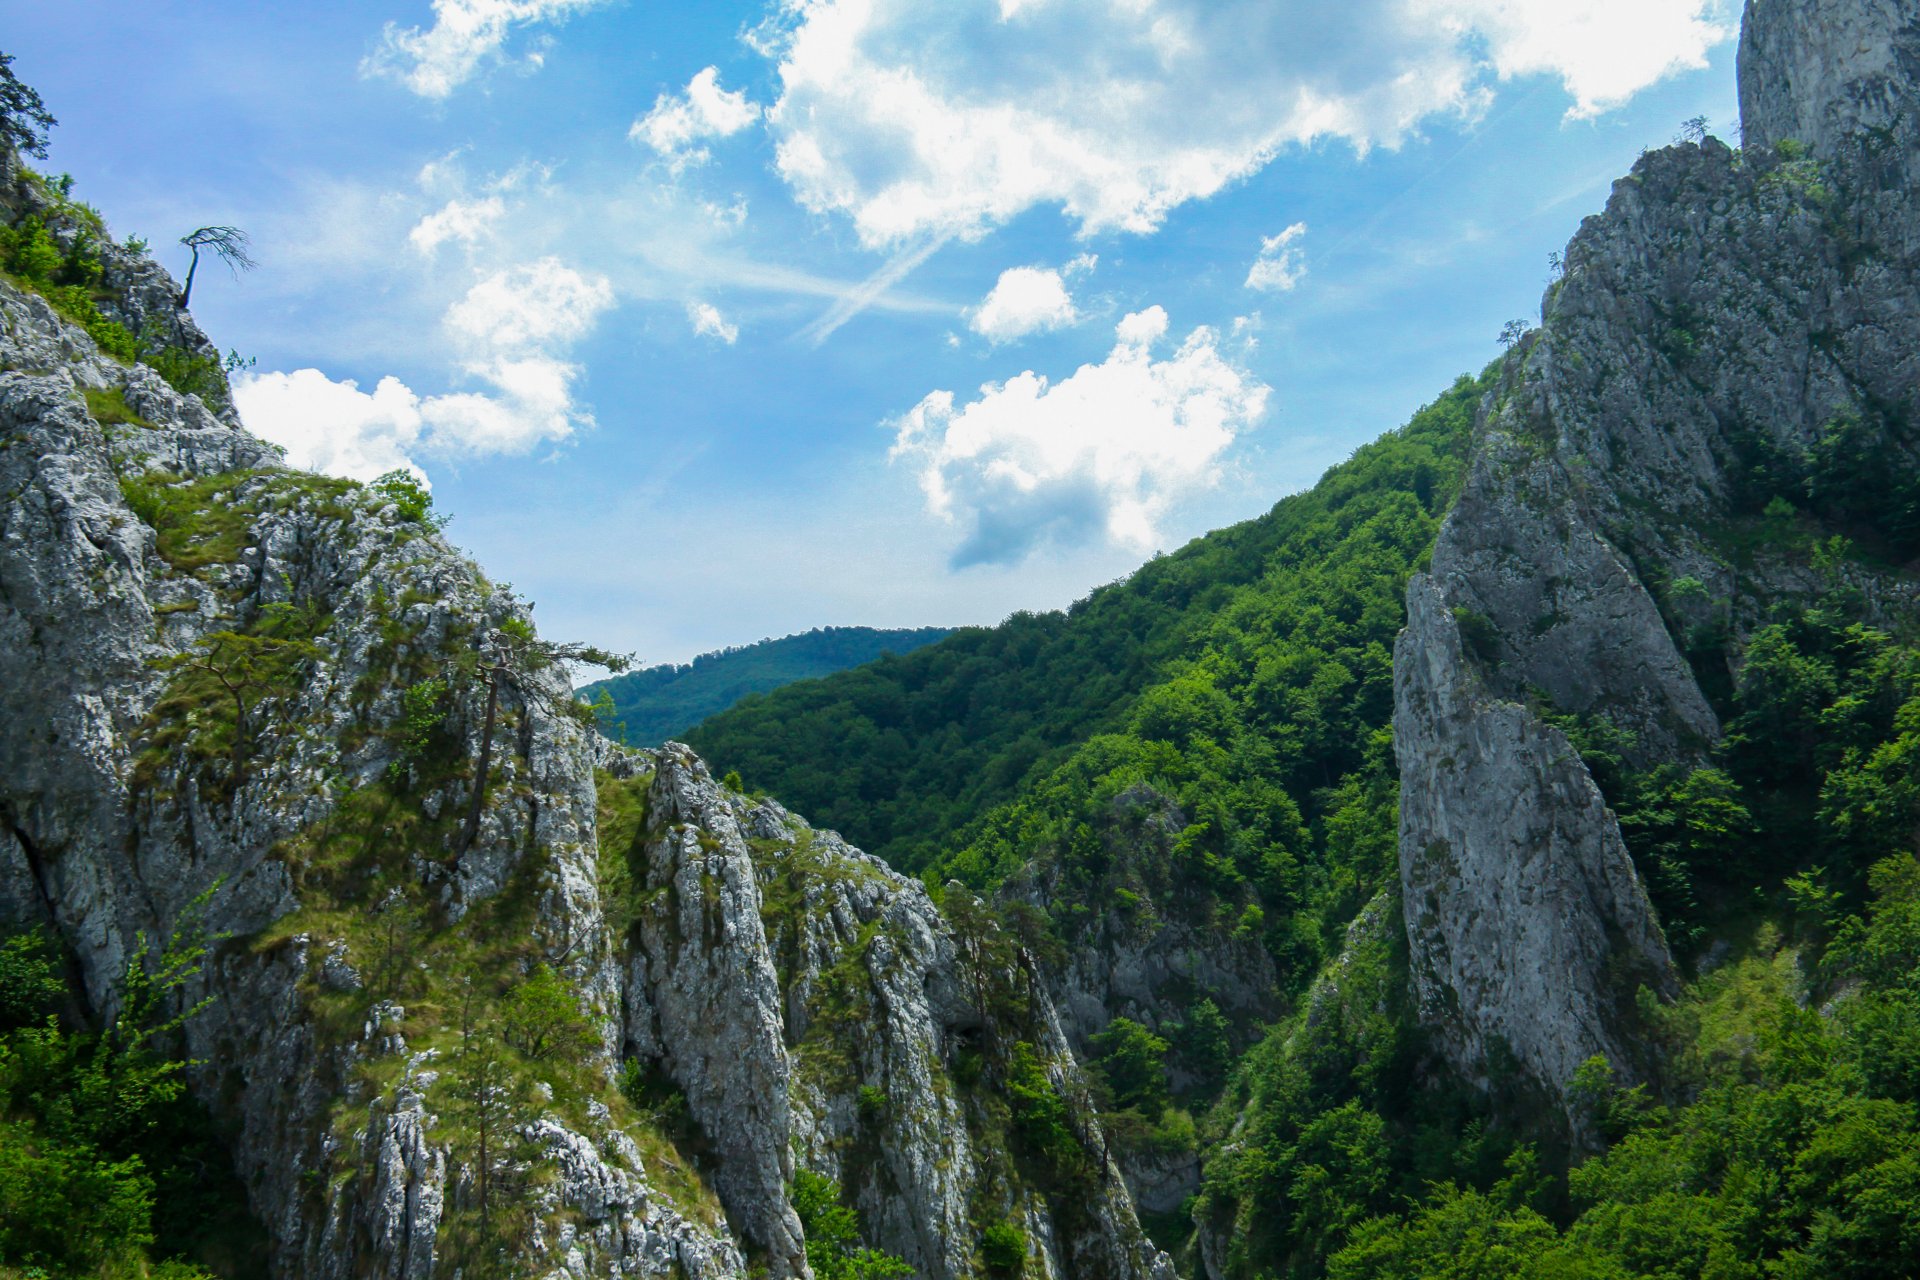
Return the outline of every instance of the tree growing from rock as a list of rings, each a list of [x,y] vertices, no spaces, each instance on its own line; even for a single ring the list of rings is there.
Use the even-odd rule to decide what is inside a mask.
[[[219,630],[202,637],[191,650],[153,660],[152,667],[161,672],[196,677],[200,688],[186,691],[189,702],[219,701],[231,707],[233,717],[227,744],[233,786],[237,787],[246,780],[247,763],[259,734],[258,714],[261,703],[288,686],[298,666],[324,658],[324,650],[305,636],[318,629],[319,622],[310,611],[283,604],[268,606],[264,625],[251,631]]]
[[[480,1246],[485,1249],[492,1243],[496,1204],[524,1146],[518,1129],[531,1106],[531,1089],[511,1057],[508,1047],[486,1016],[485,1000],[470,977],[462,979],[460,1001],[460,1042],[448,1076],[454,1114],[466,1132],[472,1180],[473,1206],[477,1212]]]
[[[631,658],[588,645],[545,641],[536,636],[530,624],[519,618],[509,618],[490,634],[479,651],[475,674],[487,689],[480,750],[467,817],[455,855],[463,855],[477,839],[491,768],[501,689],[510,683],[526,699],[545,704],[550,711],[591,720],[591,712],[568,694],[559,696],[541,688],[534,676],[557,664],[582,663],[621,673],[631,665]]]
[[[0,138],[8,148],[38,158],[45,158],[49,130],[58,123],[47,110],[38,92],[20,81],[11,70],[13,56],[0,53]]]
[[[528,980],[517,987],[508,997],[503,1010],[501,1030],[503,1038],[531,1063],[550,1059],[568,1064],[590,1053],[600,1042],[595,1027],[575,994],[552,968],[542,963]]]
[[[253,270],[258,264],[250,255],[250,237],[239,228],[225,225],[203,226],[181,237],[179,243],[191,249],[192,258],[187,276],[176,303],[181,309],[188,306],[197,268],[203,251],[208,252],[227,265],[236,278],[240,272]]]

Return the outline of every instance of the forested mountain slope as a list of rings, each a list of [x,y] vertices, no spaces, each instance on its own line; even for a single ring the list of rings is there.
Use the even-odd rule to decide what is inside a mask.
[[[1199,542],[1057,616],[1024,618],[748,706],[703,728],[702,747],[755,785],[779,788],[904,866],[990,888],[1027,931],[1072,1039],[1106,1080],[1126,1170],[1162,1241],[1211,1275],[1902,1274],[1920,1239],[1913,1082],[1916,932],[1916,502],[1916,133],[1920,14],[1890,1],[1754,0],[1740,53],[1746,149],[1707,139],[1648,154],[1569,247],[1537,329],[1484,376],[1269,516]],[[1432,451],[1417,471],[1382,464],[1412,444]]]
[[[1480,384],[1465,378],[1405,428],[1363,449],[1307,493],[1284,499],[1268,515],[1202,537],[1061,612],[1016,615],[997,628],[964,628],[935,645],[752,700],[695,728],[687,739],[716,763],[857,837],[896,865],[918,870],[952,848],[956,834],[1063,762],[1076,747],[1101,733],[1125,733],[1143,695],[1183,672],[1204,669],[1246,699],[1263,728],[1274,730],[1306,790],[1335,783],[1359,750],[1344,721],[1383,727],[1390,707],[1390,646],[1400,624],[1403,580],[1428,548],[1457,483]],[[1346,755],[1314,764],[1323,746]]]
[[[753,694],[767,692],[796,681],[830,675],[892,653],[904,654],[947,636],[949,628],[883,630],[863,627],[831,627],[696,656],[690,663],[646,667],[580,687],[580,697],[594,706],[604,733],[633,747],[658,746]]]
[[[422,1280],[451,1276],[1002,1280],[1314,1280],[1910,1277],[1920,1250],[1920,557],[1920,14],[1908,0],[1749,0],[1741,52],[1744,147],[1704,139],[1646,154],[1569,246],[1537,331],[1269,515],[1200,540],[1060,614],[1025,617],[748,702],[694,735],[727,768],[885,851],[874,859],[764,795],[740,795],[684,747],[632,752],[599,739],[563,672],[580,649],[539,638],[523,605],[439,537],[425,495],[401,480],[366,487],[291,471],[233,420],[217,365],[159,268],[9,154],[0,169],[0,929],[0,1273]]]

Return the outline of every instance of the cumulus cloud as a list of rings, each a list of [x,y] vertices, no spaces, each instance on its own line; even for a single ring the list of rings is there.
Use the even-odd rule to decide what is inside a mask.
[[[409,232],[409,242],[422,254],[432,256],[443,243],[454,242],[470,247],[492,232],[506,213],[504,201],[497,195],[475,200],[453,198],[438,210],[425,216]]]
[[[292,465],[366,482],[391,469],[412,467],[410,455],[419,442],[423,427],[419,397],[396,377],[383,377],[371,393],[361,391],[354,379],[332,380],[315,368],[243,375],[234,380],[234,398],[241,416],[256,433],[284,448]]]
[[[1214,330],[1198,327],[1164,360],[1153,355],[1169,329],[1165,310],[1156,307],[1127,316],[1116,329],[1117,343],[1102,363],[1085,365],[1057,384],[1032,372],[981,387],[978,398],[960,405],[951,391],[935,391],[896,421],[892,458],[917,466],[919,483],[930,511],[964,530],[953,565],[1017,562],[1046,540],[1070,545],[1102,538],[1140,551],[1153,547],[1159,521],[1174,501],[1217,483],[1223,455],[1238,435],[1253,426],[1264,413],[1270,389],[1221,356]]]
[[[969,318],[969,327],[996,344],[1014,340],[1032,333],[1071,324],[1078,316],[1060,271],[1030,267],[1015,267],[1002,272],[994,288]]]
[[[713,337],[728,345],[732,345],[737,341],[739,334],[738,326],[728,322],[717,308],[707,302],[694,301],[687,303],[687,315],[696,335]]]
[[[483,388],[422,397],[395,377],[383,377],[369,394],[352,379],[334,381],[315,368],[243,376],[235,382],[235,404],[252,431],[286,448],[291,464],[363,480],[400,465],[417,469],[416,455],[451,457],[525,453],[540,444],[563,441],[592,419],[573,394],[580,367],[564,358],[569,346],[585,335],[614,300],[606,279],[586,276],[552,258],[488,275],[448,309],[442,324],[460,353],[463,372]]]
[[[425,30],[388,23],[375,50],[362,62],[362,73],[396,78],[419,96],[444,100],[478,71],[483,62],[498,58],[513,27],[556,21],[608,2],[604,0],[432,0],[433,25]],[[536,52],[529,57],[536,66],[542,57]]]
[[[478,283],[446,313],[446,326],[473,349],[514,353],[568,345],[584,335],[613,300],[612,288],[604,277],[585,276],[550,256],[534,263],[496,272]]]
[[[728,92],[719,88],[717,68],[710,66],[695,75],[681,95],[660,94],[651,112],[635,121],[629,131],[629,137],[648,146],[663,157],[675,172],[707,162],[712,156],[703,141],[731,136],[751,126],[762,115],[762,107],[747,100],[744,91]]]
[[[1469,117],[1484,109],[1493,80],[1528,75],[1556,77],[1573,99],[1572,115],[1595,115],[1675,70],[1703,66],[1708,50],[1731,35],[1723,0],[1355,0],[1336,6],[1317,0],[1018,0],[789,0],[785,26],[758,43],[779,60],[780,94],[766,116],[777,143],[777,167],[804,206],[848,215],[869,247],[895,246],[930,236],[976,236],[1036,205],[1058,205],[1086,231],[1152,231],[1173,207],[1255,172],[1282,147],[1336,138],[1359,149],[1399,143],[1435,115]]]
[[[1306,273],[1303,251],[1299,242],[1307,232],[1306,223],[1294,223],[1275,236],[1262,237],[1261,249],[1254,262],[1244,283],[1244,287],[1261,291],[1284,292],[1294,289]]]

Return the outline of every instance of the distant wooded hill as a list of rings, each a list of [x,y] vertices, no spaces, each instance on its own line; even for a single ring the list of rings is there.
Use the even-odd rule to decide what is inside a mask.
[[[749,695],[771,691],[799,680],[829,675],[867,663],[886,654],[904,654],[950,635],[950,628],[880,629],[861,627],[830,627],[701,655],[688,664],[663,664],[584,686],[578,693],[592,703],[604,690],[613,708],[601,711],[601,723],[608,734],[633,746],[654,746],[684,733],[703,720],[728,709]]]

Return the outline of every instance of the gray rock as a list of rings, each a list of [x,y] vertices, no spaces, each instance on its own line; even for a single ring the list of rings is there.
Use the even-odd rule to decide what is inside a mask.
[[[1703,764],[1721,730],[1686,654],[1690,633],[1711,623],[1739,646],[1779,599],[1803,598],[1826,585],[1789,547],[1732,548],[1723,537],[1775,493],[1805,503],[1806,485],[1787,474],[1756,495],[1757,460],[1804,458],[1839,419],[1862,421],[1890,466],[1920,463],[1913,390],[1920,385],[1920,226],[1912,212],[1920,16],[1899,0],[1752,0],[1740,55],[1746,151],[1709,139],[1646,154],[1567,247],[1565,276],[1547,291],[1542,327],[1511,351],[1478,420],[1468,477],[1435,547],[1431,574],[1409,587],[1409,624],[1396,649],[1395,736],[1402,781],[1401,874],[1416,995],[1440,1045],[1462,1074],[1482,1080],[1496,1040],[1552,1098],[1584,1057],[1604,1052],[1632,1079],[1644,1075],[1630,1022],[1633,987],[1672,990],[1672,966],[1610,810],[1576,755],[1537,712],[1550,709],[1604,719],[1631,733],[1631,764]],[[1878,614],[1911,610],[1913,583],[1857,564],[1845,572]],[[1686,598],[1668,588],[1687,578],[1702,588]]]
[[[1666,946],[1612,815],[1576,753],[1558,730],[1541,724],[1524,706],[1491,697],[1467,661],[1456,626],[1436,585],[1420,577],[1409,588],[1409,624],[1395,650],[1395,747],[1402,769],[1401,883],[1415,1000],[1420,1016],[1440,1036],[1442,1051],[1484,1087],[1487,1064],[1507,1053],[1539,1083],[1562,1086],[1586,1058],[1601,1052],[1633,1079],[1640,1048],[1621,1032],[1641,983],[1669,996],[1677,990]]]

